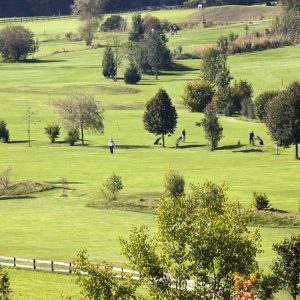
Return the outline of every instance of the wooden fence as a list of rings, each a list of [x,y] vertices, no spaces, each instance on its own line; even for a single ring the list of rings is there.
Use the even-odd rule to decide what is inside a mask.
[[[0,24],[19,23],[31,22],[42,21],[47,21],[61,19],[67,19],[77,17],[72,15],[71,15],[69,16],[46,16],[28,17],[22,17],[8,18],[0,19]]]
[[[71,263],[53,261],[51,260],[29,259],[13,257],[4,256],[0,256],[0,265],[4,266],[11,267],[26,269],[46,271],[58,273],[64,273],[71,274],[73,271],[73,266],[75,266]],[[130,275],[131,279],[136,280],[140,280],[140,273],[136,271],[130,270],[125,268],[113,267],[112,271],[115,273],[117,278],[123,278],[126,274],[126,276]]]

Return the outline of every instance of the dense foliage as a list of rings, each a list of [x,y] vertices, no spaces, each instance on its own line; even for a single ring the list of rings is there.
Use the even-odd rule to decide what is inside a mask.
[[[150,100],[146,104],[146,108],[143,119],[145,129],[151,133],[158,135],[162,135],[162,142],[163,148],[165,144],[164,137],[166,134],[170,134],[174,133],[177,124],[177,120],[178,116],[175,108],[172,103],[170,98],[166,91],[161,88],[156,95]]]
[[[37,51],[38,47],[38,43],[34,39],[34,34],[28,29],[22,26],[18,25],[11,26],[11,25],[3,28],[0,32],[0,53],[4,61],[17,61],[25,59],[28,55],[33,53]]]

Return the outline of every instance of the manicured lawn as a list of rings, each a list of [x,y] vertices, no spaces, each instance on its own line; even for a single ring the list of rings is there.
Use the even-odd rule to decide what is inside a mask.
[[[87,50],[81,41],[74,43],[56,39],[40,44],[40,61],[35,63],[0,63],[0,88],[1,118],[7,122],[11,137],[11,144],[0,144],[0,172],[11,165],[13,181],[28,180],[59,183],[61,177],[67,177],[72,190],[68,192],[68,197],[60,197],[61,192],[57,190],[21,198],[0,199],[0,255],[69,261],[74,259],[79,249],[87,247],[92,259],[105,259],[117,265],[124,265],[124,260],[120,255],[119,236],[127,236],[132,224],[147,224],[155,231],[154,215],[126,211],[98,210],[85,205],[102,197],[100,190],[101,184],[114,172],[122,177],[125,189],[120,193],[128,198],[135,194],[156,195],[163,192],[164,175],[169,168],[179,170],[186,178],[188,192],[190,183],[196,184],[208,179],[218,183],[228,182],[230,200],[241,202],[244,207],[250,207],[253,192],[266,192],[273,207],[295,212],[299,209],[299,162],[294,160],[294,149],[280,149],[280,155],[275,155],[275,147],[264,124],[236,118],[220,117],[224,130],[224,136],[217,150],[213,152],[209,151],[202,129],[194,125],[202,118],[202,114],[190,113],[183,106],[181,97],[185,82],[198,78],[200,60],[178,61],[176,70],[162,72],[157,82],[152,76],[144,76],[141,82],[134,86],[126,86],[121,79],[116,83],[101,76],[101,64],[103,48]],[[57,144],[51,145],[44,133],[44,126],[59,119],[50,102],[63,98],[71,93],[81,91],[91,93],[106,108],[104,136],[87,131],[87,147],[71,147],[63,142],[66,134],[63,130]],[[300,45],[262,52],[232,56],[228,60],[234,79],[247,79],[253,84],[255,96],[267,89],[279,89],[298,78],[300,69]],[[22,271],[10,270],[15,299],[58,299],[61,292],[75,296],[78,292],[73,283],[73,277]],[[167,149],[153,146],[155,137],[144,130],[142,119],[145,102],[153,96],[160,87],[167,90],[176,106],[179,116],[177,129],[174,135],[167,138]],[[205,29],[183,30],[176,36],[169,36],[171,48],[181,44],[186,49],[193,49],[199,45],[214,42],[219,35],[231,31],[242,33],[244,24]],[[264,253],[257,258],[263,268],[267,269],[273,258],[272,244],[294,233],[300,233],[300,229],[286,228],[261,228]],[[54,35],[64,36],[65,32],[77,30],[78,22],[74,19],[27,24],[43,41]],[[27,121],[24,113],[30,107],[38,116],[32,125],[32,148],[27,147]],[[154,12],[162,18],[171,18],[175,22],[181,22],[191,12],[187,10],[178,13],[170,11]],[[264,147],[247,147],[248,133],[252,130],[266,141]],[[187,133],[187,142],[179,149],[174,148],[176,138],[184,127]],[[111,136],[116,140],[116,151],[113,156],[108,153],[107,142]],[[100,34],[98,39],[102,45],[111,38],[111,34]],[[262,30],[268,23],[251,24],[253,30]],[[57,54],[50,54],[63,48],[73,51]],[[120,71],[120,77],[127,62],[124,61]],[[126,33],[121,33],[120,39],[126,40]],[[289,299],[282,294],[276,299]],[[239,139],[244,146],[237,147]]]

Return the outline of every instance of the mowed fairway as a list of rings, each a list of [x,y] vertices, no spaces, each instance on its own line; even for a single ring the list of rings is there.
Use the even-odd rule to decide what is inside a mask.
[[[294,149],[280,149],[280,155],[275,155],[275,146],[267,132],[264,124],[226,117],[220,119],[224,129],[224,136],[217,151],[209,152],[202,129],[194,125],[203,115],[189,113],[182,104],[181,94],[185,83],[199,77],[199,60],[178,61],[176,69],[162,73],[157,82],[152,76],[145,76],[137,86],[126,86],[121,79],[116,82],[102,78],[101,65],[103,48],[88,50],[81,44],[74,44],[74,51],[49,55],[67,41],[62,40],[48,48],[41,47],[41,54],[49,54],[35,63],[0,63],[0,88],[1,118],[7,122],[11,135],[11,144],[0,144],[0,172],[11,165],[13,181],[31,180],[41,182],[59,182],[61,177],[67,177],[72,190],[68,192],[68,197],[60,197],[61,191],[57,190],[21,198],[0,199],[0,255],[42,258],[69,261],[74,259],[79,249],[87,247],[92,259],[105,259],[117,265],[124,265],[124,260],[120,255],[119,236],[127,236],[132,224],[138,225],[143,223],[155,230],[154,215],[122,211],[102,210],[86,207],[87,203],[101,198],[100,185],[114,172],[122,177],[125,189],[121,194],[128,196],[137,194],[154,195],[163,192],[164,173],[170,168],[178,170],[185,176],[188,192],[190,183],[196,184],[207,179],[220,183],[225,181],[229,187],[229,199],[240,201],[244,207],[250,207],[252,192],[267,192],[273,207],[298,212],[300,195],[299,176],[299,162],[294,160]],[[57,144],[51,145],[44,133],[44,127],[59,118],[51,105],[51,101],[61,99],[72,93],[81,91],[91,93],[105,108],[105,132],[103,136],[91,132],[87,133],[87,147],[71,147],[63,143],[66,133],[62,132]],[[233,76],[237,79],[247,79],[252,83],[256,95],[267,89],[278,89],[294,80],[300,77],[300,47],[296,46],[262,52],[230,57],[229,63]],[[153,96],[160,87],[167,90],[176,106],[179,117],[176,134],[167,138],[167,149],[153,146],[154,136],[144,130],[142,119],[145,102]],[[16,299],[58,299],[62,290],[62,282],[66,289],[66,294],[73,289],[74,282],[64,275],[51,279],[51,275],[12,271],[12,290],[22,289],[16,292]],[[261,228],[264,252],[258,258],[264,269],[271,263],[274,254],[271,249],[272,244],[300,229],[286,228]],[[200,45],[210,35],[208,29],[202,31],[185,31],[171,38],[170,44],[175,46],[182,43],[183,35],[186,46],[193,48],[197,43],[197,32]],[[25,112],[29,107],[38,114],[32,128],[32,147],[28,148]],[[262,147],[243,147],[237,147],[238,139],[244,144],[248,144],[248,133],[252,130],[263,138],[266,145]],[[44,287],[40,297],[33,295],[32,290],[41,289],[42,284],[33,284],[32,275],[39,282],[54,281],[59,283],[52,285],[58,288],[50,293]],[[179,149],[174,148],[176,138],[184,127],[187,133],[187,142]],[[67,29],[51,22],[47,26],[46,33],[52,31],[63,36]],[[107,142],[112,135],[117,145],[114,156],[109,154]],[[43,34],[42,25],[33,23],[29,26],[39,34]],[[190,36],[192,47],[187,44]],[[103,36],[103,42],[111,36]],[[119,75],[123,74],[124,63]],[[289,299],[282,295],[280,299]]]

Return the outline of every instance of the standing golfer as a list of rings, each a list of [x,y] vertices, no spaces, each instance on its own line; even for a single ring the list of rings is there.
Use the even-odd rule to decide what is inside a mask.
[[[110,148],[110,152],[112,155],[114,150],[115,144],[115,143],[113,139],[111,137],[108,142],[109,150]]]

